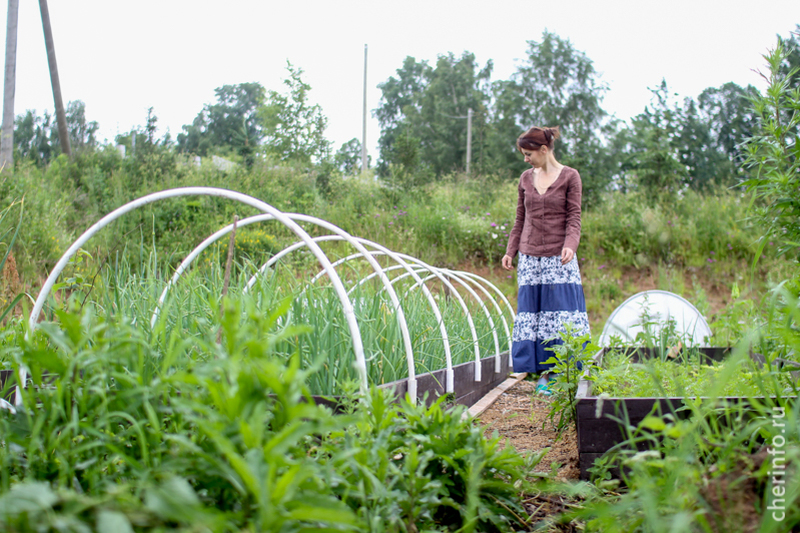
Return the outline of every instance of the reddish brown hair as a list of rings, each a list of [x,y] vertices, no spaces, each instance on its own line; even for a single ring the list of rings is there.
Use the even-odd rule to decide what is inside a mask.
[[[560,137],[559,127],[533,127],[523,134],[517,140],[517,146],[519,150],[525,149],[528,150],[537,150],[542,146],[546,146],[550,149],[553,150],[554,141]]]

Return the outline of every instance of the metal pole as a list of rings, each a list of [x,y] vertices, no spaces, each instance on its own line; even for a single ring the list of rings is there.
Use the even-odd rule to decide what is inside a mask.
[[[54,45],[47,0],[39,0],[42,21],[49,66],[50,70],[51,83],[53,92],[58,129],[59,138],[63,153],[67,154],[68,157],[72,157],[70,144],[61,92]]]
[[[466,172],[469,176],[470,170],[470,165],[472,154],[471,144],[472,142],[472,120],[473,112],[472,108],[468,108],[468,114],[467,118],[468,122],[467,127],[467,135],[466,158]]]
[[[14,119],[15,85],[16,51],[17,47],[18,9],[18,0],[9,0],[7,16],[7,31],[4,88],[4,98],[2,128],[0,135],[0,170],[7,171],[13,171]]]
[[[361,169],[362,173],[368,169],[367,146],[367,69],[367,55],[368,45],[365,43],[364,52],[364,68],[363,91],[363,114],[362,137],[362,151],[361,156],[362,160]]]

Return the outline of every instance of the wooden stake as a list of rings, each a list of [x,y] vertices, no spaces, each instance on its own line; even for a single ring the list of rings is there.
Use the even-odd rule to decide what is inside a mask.
[[[61,91],[52,32],[48,7],[47,0],[39,0],[40,9],[49,67],[57,121],[58,133],[62,151],[71,159],[72,155]]]
[[[221,299],[223,299],[227,294],[229,287],[235,244],[235,238],[238,219],[238,215],[234,215],[233,224],[233,229],[231,233],[227,254],[226,264]],[[219,344],[221,340],[222,329],[221,325],[217,337],[217,343]],[[220,317],[222,318],[224,314],[224,303],[221,302]]]
[[[0,171],[13,172],[14,116],[16,56],[17,44],[18,12],[18,0],[9,0],[8,4],[4,88],[2,131],[0,135]]]

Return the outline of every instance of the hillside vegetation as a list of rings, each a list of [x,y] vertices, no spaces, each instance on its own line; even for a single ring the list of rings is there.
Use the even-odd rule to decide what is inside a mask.
[[[259,164],[222,172],[211,165],[195,166],[188,159],[168,151],[123,158],[111,147],[68,160],[62,156],[44,171],[30,164],[1,180],[0,193],[6,204],[5,229],[14,229],[21,215],[23,219],[12,250],[22,287],[34,296],[42,280],[68,246],[91,225],[116,208],[140,196],[163,189],[190,186],[222,187],[250,195],[285,211],[309,214],[336,224],[347,231],[417,257],[433,265],[479,271],[500,284],[509,297],[516,295],[515,278],[499,268],[516,208],[516,184],[512,181],[454,175],[411,191],[399,191],[369,177],[330,176],[326,192],[319,189],[315,172],[292,166]],[[704,194],[688,190],[676,196],[672,203],[651,205],[643,192],[609,192],[599,205],[584,211],[582,241],[578,251],[593,328],[598,334],[606,317],[621,301],[642,289],[661,288],[684,295],[711,319],[732,302],[729,294],[736,283],[743,298],[758,297],[770,284],[785,278],[793,263],[777,254],[775,245],[767,247],[754,272],[750,268],[762,230],[747,214],[748,196],[740,190],[719,188]],[[102,267],[112,265],[123,255],[135,266],[155,253],[164,264],[176,265],[201,241],[234,218],[257,214],[231,202],[208,198],[166,200],[130,213],[90,241],[80,266],[82,279],[88,284]],[[261,262],[296,239],[276,221],[247,227],[237,232],[235,260]]]

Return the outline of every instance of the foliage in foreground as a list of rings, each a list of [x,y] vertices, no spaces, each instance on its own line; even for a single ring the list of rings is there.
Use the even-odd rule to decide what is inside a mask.
[[[625,353],[609,352],[604,360],[604,369],[592,369],[593,393],[599,397],[596,417],[605,402],[617,402],[616,398],[685,396],[681,406],[656,402],[650,415],[638,423],[631,420],[620,402],[612,417],[619,425],[625,437],[589,469],[600,492],[590,496],[581,508],[564,514],[559,521],[580,523],[586,532],[650,532],[697,531],[710,532],[737,531],[784,532],[800,526],[797,503],[800,499],[800,403],[796,402],[800,387],[796,366],[779,364],[778,357],[797,353],[800,298],[779,287],[782,299],[773,299],[772,315],[782,317],[765,325],[772,330],[768,335],[756,330],[740,342],[723,365],[707,365],[691,350],[672,359],[666,350],[653,350],[664,354],[642,364],[633,364]],[[763,369],[751,363],[750,350],[765,354]]]
[[[31,371],[34,386],[24,389],[24,406],[15,413],[0,411],[0,431],[5,439],[0,451],[0,527],[6,531],[165,531],[306,531],[321,529],[332,531],[507,531],[520,508],[518,493],[526,471],[524,458],[484,437],[481,429],[461,417],[462,409],[446,409],[440,401],[430,406],[389,402],[385,393],[376,389],[338,416],[312,401],[303,383],[314,370],[300,370],[297,357],[287,363],[271,356],[271,347],[283,337],[303,333],[292,326],[275,333],[276,320],[287,307],[265,318],[250,306],[226,302],[221,345],[215,342],[216,327],[208,335],[191,338],[167,334],[161,323],[148,336],[123,321],[112,322],[88,313],[58,313],[60,326],[45,322],[27,341],[21,327],[6,331],[3,349]]]
[[[786,532],[800,525],[797,503],[800,499],[800,478],[797,466],[800,455],[798,427],[798,406],[779,398],[773,402],[750,401],[749,405],[732,406],[721,400],[688,405],[686,414],[671,413],[646,418],[638,428],[631,428],[630,439],[621,445],[618,453],[594,468],[598,484],[607,488],[616,487],[607,468],[612,464],[621,468],[623,486],[572,516],[585,521],[585,530],[608,533],[639,531],[663,532],[678,531],[722,532],[733,531]],[[637,444],[645,451],[627,451]]]

